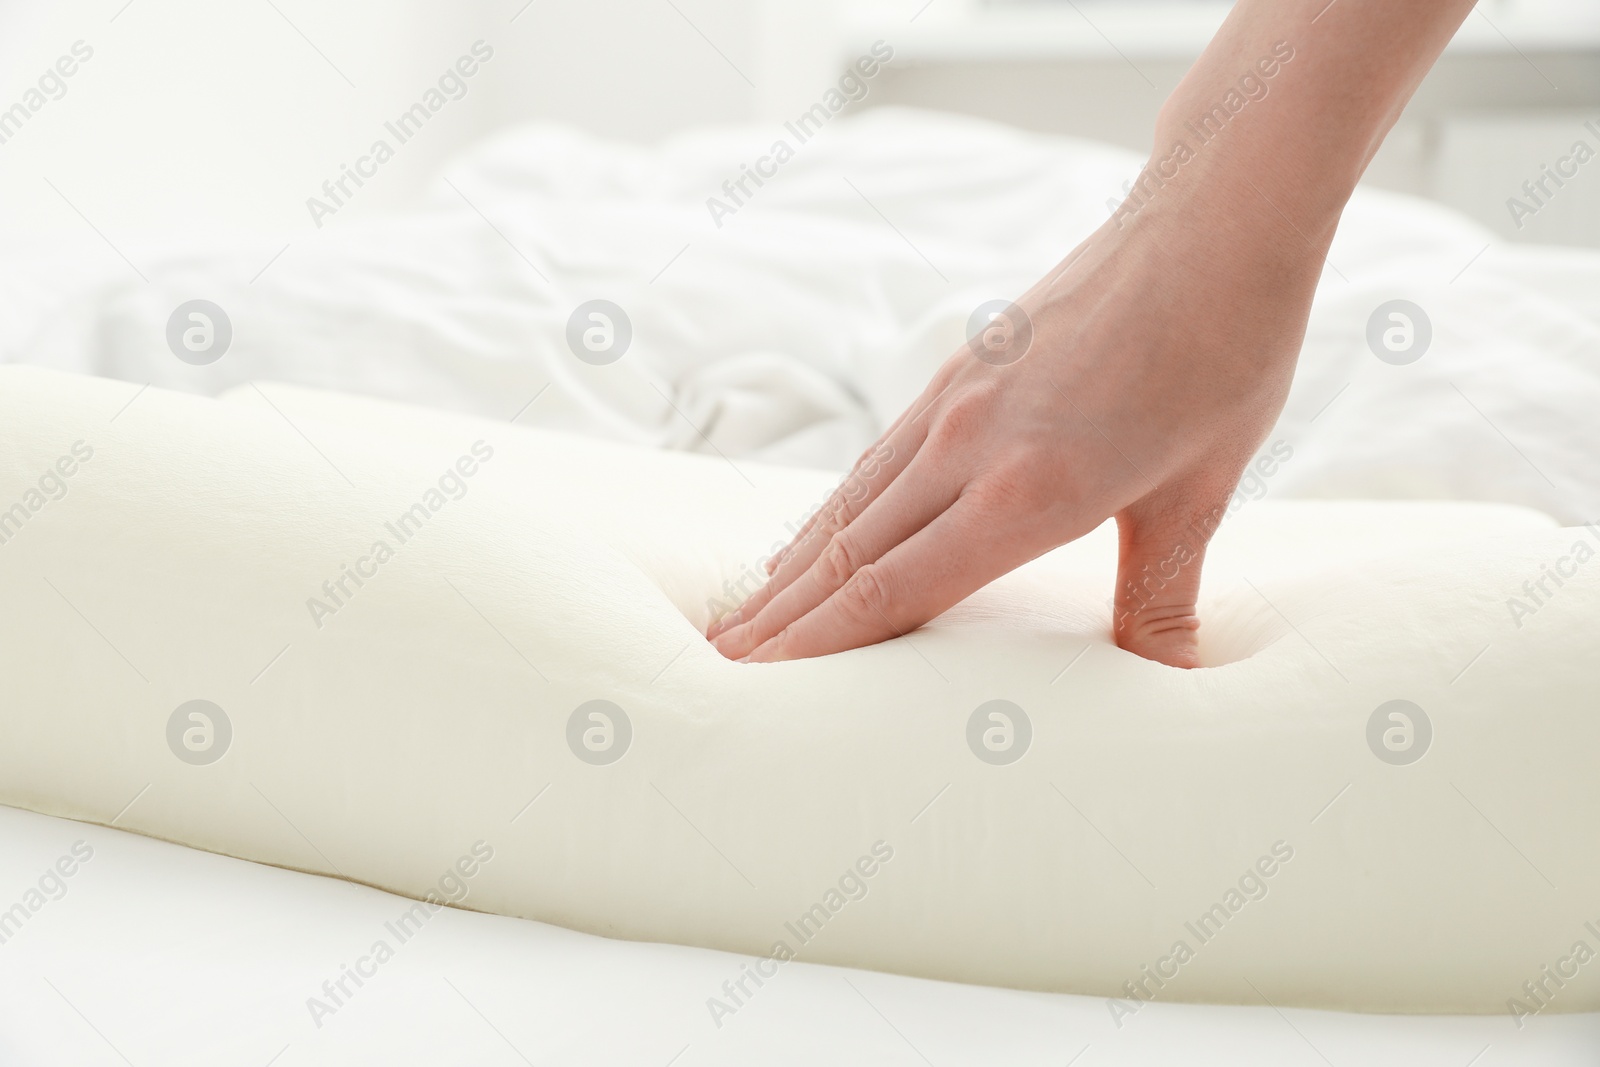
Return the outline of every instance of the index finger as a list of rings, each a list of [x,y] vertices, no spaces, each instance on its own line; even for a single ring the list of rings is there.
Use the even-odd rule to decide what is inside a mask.
[[[714,641],[732,629],[756,617],[774,597],[807,570],[833,534],[846,526],[891,484],[910,462],[921,442],[902,433],[898,439],[881,441],[863,457],[808,520],[792,541],[771,562],[769,580],[743,603],[709,627],[706,633],[707,639]]]
[[[994,539],[989,508],[974,494],[966,493],[926,526],[874,562],[859,569],[831,596],[752,652],[747,662],[772,662],[826,655],[902,636],[934,618],[996,578],[1031,558],[1016,548],[995,554],[993,546],[1018,539]]]

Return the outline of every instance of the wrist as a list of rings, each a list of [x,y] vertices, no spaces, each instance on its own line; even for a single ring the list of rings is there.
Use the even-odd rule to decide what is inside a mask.
[[[1398,113],[1472,5],[1472,0],[1344,0],[1339,4],[1283,5],[1280,0],[1238,0],[1216,37],[1166,101],[1159,114],[1151,162],[1156,177],[1187,188],[1199,204],[1220,203],[1229,211],[1244,211],[1239,223],[1250,226],[1259,210],[1315,242],[1330,238],[1344,205]]]
[[[1303,246],[1325,252],[1347,200],[1357,184],[1377,134],[1368,139],[1348,128],[1338,140],[1319,127],[1315,110],[1299,107],[1288,91],[1294,50],[1284,41],[1280,50],[1239,66],[1244,73],[1220,88],[1209,78],[1183,84],[1165,104],[1155,131],[1154,147],[1124,206],[1137,214],[1178,214],[1211,222],[1222,237],[1232,233],[1244,241],[1293,236]]]
[[[1324,187],[1316,197],[1297,194],[1291,172],[1276,158],[1252,158],[1238,151],[1206,153],[1210,145],[1197,146],[1191,141],[1175,140],[1167,149],[1154,152],[1127,195],[1102,228],[1100,236],[1119,244],[1144,245],[1175,265],[1193,266],[1200,275],[1254,271],[1273,277],[1305,276],[1314,287],[1350,189],[1331,191]]]

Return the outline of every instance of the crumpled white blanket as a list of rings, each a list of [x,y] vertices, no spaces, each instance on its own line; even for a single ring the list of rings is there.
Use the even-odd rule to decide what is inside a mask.
[[[963,341],[966,321],[981,301],[1018,295],[1101,222],[1140,160],[1128,151],[945,115],[877,108],[833,122],[718,226],[705,203],[784,132],[759,126],[691,133],[650,149],[605,141],[566,128],[539,124],[506,132],[449,165],[426,201],[408,215],[308,232],[286,248],[138,250],[145,281],[110,251],[0,254],[0,357],[209,393],[265,378],[364,393],[654,446],[840,469],[850,463]],[[1600,253],[1504,244],[1462,217],[1422,200],[1363,189],[1351,201],[1319,289],[1294,389],[1272,438],[1293,452],[1270,479],[1247,480],[1246,496],[1451,498],[1525,503],[1570,522],[1600,518],[1600,480],[1590,475],[1600,433]],[[218,303],[233,321],[233,347],[212,366],[190,367],[166,350],[166,322],[176,305],[199,297]],[[632,323],[633,343],[617,363],[594,367],[567,348],[566,322],[579,303],[599,297],[622,307]],[[1393,298],[1414,301],[1432,321],[1432,344],[1418,361],[1401,367],[1378,360],[1366,343],[1368,317]]]

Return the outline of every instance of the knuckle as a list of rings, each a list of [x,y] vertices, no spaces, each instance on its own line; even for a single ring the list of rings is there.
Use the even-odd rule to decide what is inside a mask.
[[[991,423],[996,401],[996,388],[984,381],[967,387],[949,399],[940,412],[930,435],[938,442],[959,445],[976,439]]]
[[[817,564],[819,574],[831,589],[838,589],[846,584],[859,567],[859,549],[854,539],[845,532],[841,532],[833,537],[818,559]]]
[[[803,544],[809,535],[803,531],[794,541],[772,557],[768,566],[769,580],[787,568],[795,557],[799,546]]]
[[[861,500],[869,491],[868,479],[858,471],[852,471],[841,482],[835,493],[841,502],[841,508],[847,507],[851,503]]]
[[[832,537],[845,528],[853,518],[852,500],[844,491],[837,491],[825,506],[813,531],[813,535],[819,534],[826,537]]]
[[[889,588],[881,567],[869,565],[856,571],[837,593],[840,607],[848,616],[857,621],[870,624],[881,624],[885,616],[885,610],[889,603]]]

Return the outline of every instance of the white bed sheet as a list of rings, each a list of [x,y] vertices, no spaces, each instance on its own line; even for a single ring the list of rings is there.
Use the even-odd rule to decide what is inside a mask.
[[[825,1065],[1072,1065],[1088,1067],[1361,1065],[1367,1067],[1591,1067],[1600,1048],[1600,1015],[1541,1015],[1519,1030],[1507,1016],[1455,1018],[1361,1016],[1292,1009],[1151,1004],[1117,1028],[1103,999],[1001,990],[791,962],[717,1027],[706,1005],[747,958],[703,949],[615,941],[527,921],[445,908],[402,944],[387,929],[413,902],[362,886],[222,857],[115,830],[0,807],[0,909],[11,907],[78,840],[94,849],[58,897],[37,910],[0,944],[0,1062],[10,1067],[57,1065],[250,1065],[563,1064],[698,1067],[721,1064]],[[381,938],[396,946],[393,957],[317,1027],[306,1001]]]
[[[719,229],[705,206],[724,180],[769,148],[775,131],[758,125],[687,133],[647,149],[544,123],[507,131],[453,161],[416,211],[251,247],[156,248],[117,238],[123,259],[85,227],[82,247],[0,250],[0,358],[212,394],[257,378],[362,393],[641,444],[836,469],[847,467],[963,342],[966,322],[980,302],[1020,294],[1102,223],[1141,158],[1118,148],[935,113],[883,107],[831,124]],[[1284,440],[1296,453],[1271,485],[1277,497],[1483,500],[1525,504],[1572,524],[1600,516],[1600,485],[1591,474],[1600,426],[1600,252],[1507,244],[1462,216],[1424,199],[1359,189],[1346,210],[1319,286],[1293,388],[1270,441]],[[219,303],[233,321],[233,345],[218,363],[195,368],[172,357],[162,340],[174,308],[197,297]],[[566,322],[581,301],[613,300],[632,320],[633,344],[616,364],[588,367],[566,348]],[[1395,298],[1416,302],[1431,322],[1432,344],[1414,364],[1391,366],[1367,348],[1368,318]]]

